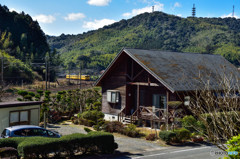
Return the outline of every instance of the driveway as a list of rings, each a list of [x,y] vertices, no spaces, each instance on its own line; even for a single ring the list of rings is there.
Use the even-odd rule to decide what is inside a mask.
[[[152,142],[147,141],[143,139],[136,138],[132,138],[122,135],[118,134],[114,134],[114,138],[116,143],[118,144],[118,148],[117,151],[119,151],[122,153],[126,152],[127,153],[141,153],[145,151],[150,151],[163,149],[165,147],[161,147],[159,144]],[[60,133],[62,135],[66,135],[76,133],[82,133],[86,134],[86,132],[84,130],[84,126],[80,125],[74,125],[70,123],[72,122],[66,122],[63,124],[53,124],[55,125],[49,124],[47,128],[47,129],[56,131]]]

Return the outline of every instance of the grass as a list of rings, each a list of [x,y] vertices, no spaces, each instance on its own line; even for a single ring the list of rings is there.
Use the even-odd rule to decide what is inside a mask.
[[[137,130],[140,130],[140,133],[142,133],[146,135],[146,136],[150,134],[155,134],[156,132],[158,137],[158,135],[160,131],[161,130],[157,130],[145,127],[137,127]]]

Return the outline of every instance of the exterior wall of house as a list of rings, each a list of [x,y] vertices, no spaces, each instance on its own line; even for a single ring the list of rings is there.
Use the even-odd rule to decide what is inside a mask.
[[[26,106],[16,107],[0,108],[0,133],[2,133],[2,132],[5,128],[10,126],[10,112],[14,112],[26,110],[29,110],[29,124],[32,125],[39,125],[40,117],[40,105],[35,105],[31,106]]]
[[[118,115],[123,108],[125,107],[126,103],[126,75],[127,61],[123,59],[127,58],[126,57],[126,55],[123,55],[120,59],[119,57],[118,65],[114,65],[110,71],[110,74],[105,77],[102,82],[102,112],[105,114]],[[119,91],[120,94],[118,103],[109,103],[107,100],[107,90],[115,90]]]

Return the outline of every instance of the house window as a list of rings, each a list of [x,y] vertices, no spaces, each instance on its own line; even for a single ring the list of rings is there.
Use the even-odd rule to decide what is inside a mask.
[[[24,124],[28,124],[29,122],[29,111],[27,110],[23,110],[25,111],[18,111],[10,112],[10,118],[9,123],[10,121],[9,125],[11,126]]]
[[[185,96],[184,99],[184,104],[185,106],[189,106],[190,104],[190,96]]]
[[[10,123],[15,123],[19,122],[19,112],[11,112],[10,115]]]
[[[167,106],[166,97],[165,95],[157,94],[153,94],[153,106],[155,106],[155,108],[166,109]]]
[[[110,103],[118,103],[119,101],[119,94],[120,94],[118,90],[107,90],[107,101]]]

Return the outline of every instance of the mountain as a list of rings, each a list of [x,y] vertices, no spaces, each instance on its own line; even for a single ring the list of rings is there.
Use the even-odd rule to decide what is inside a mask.
[[[15,82],[13,83],[22,82],[31,82],[35,79],[41,79],[43,75],[43,70],[44,68],[42,64],[45,62],[45,57],[47,54],[51,60],[55,54],[53,51],[51,52],[44,33],[41,29],[37,21],[33,21],[31,17],[23,12],[22,13],[18,13],[14,11],[12,12],[5,6],[0,6],[0,58],[3,59],[4,73],[4,80],[8,82]],[[41,65],[35,65],[32,63],[37,63]]]
[[[176,16],[166,14],[162,12],[154,12],[152,13],[144,13],[127,20],[122,20],[111,25],[106,26],[100,29],[77,35],[62,35],[57,37],[51,36],[47,37],[50,47],[57,49],[62,59],[64,59],[65,65],[72,63],[76,63],[82,59],[84,67],[100,70],[105,69],[110,62],[123,47],[146,49],[153,49],[185,52],[219,54],[223,56],[236,66],[240,66],[239,62],[240,58],[240,19],[230,18],[195,18],[193,17],[183,18]]]

